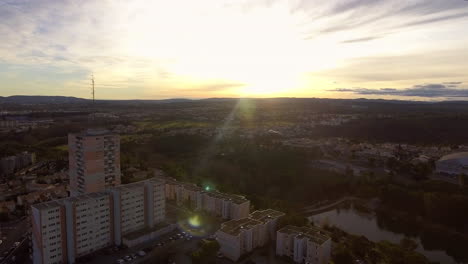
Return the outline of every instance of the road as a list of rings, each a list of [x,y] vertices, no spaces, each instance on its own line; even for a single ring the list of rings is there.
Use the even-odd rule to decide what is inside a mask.
[[[343,198],[337,201],[330,204],[327,204],[319,207],[313,206],[304,207],[302,210],[303,213],[308,215],[310,214],[314,214],[331,209],[337,206],[342,203],[349,201],[360,200],[360,198],[354,197],[343,197]]]
[[[16,252],[9,252],[15,242],[21,242],[22,247],[27,243],[26,236],[28,229],[28,221],[26,217],[18,221],[5,223],[0,223],[0,227],[2,244],[0,246],[0,254],[1,258],[7,259],[11,258],[12,254]],[[7,262],[2,259],[2,263]]]

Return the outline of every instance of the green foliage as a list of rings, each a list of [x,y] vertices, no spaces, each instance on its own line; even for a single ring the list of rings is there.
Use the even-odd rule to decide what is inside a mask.
[[[211,260],[215,257],[217,252],[219,251],[220,247],[219,243],[215,240],[205,241],[205,240],[201,242],[201,244],[200,248],[193,252],[192,252],[191,256],[193,263],[211,263],[209,262],[214,260]]]

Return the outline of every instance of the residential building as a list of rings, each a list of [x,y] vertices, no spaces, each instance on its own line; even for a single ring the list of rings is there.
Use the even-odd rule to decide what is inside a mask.
[[[465,174],[463,175],[468,175],[468,152],[461,152],[457,153],[446,155],[439,159],[436,163],[436,169],[437,173],[446,175],[450,177],[456,178],[460,175]]]
[[[244,197],[239,195],[227,194],[215,191],[207,191],[202,193],[202,204],[201,209],[211,213],[224,219],[237,219],[244,218],[249,216],[250,208],[250,201]]]
[[[330,260],[332,239],[329,237],[327,232],[315,227],[298,227],[289,225],[277,231],[276,248],[276,254],[279,256],[286,256],[291,258],[294,262],[299,263],[322,264],[327,264]]]
[[[22,153],[12,156],[5,157],[0,160],[0,175],[7,175],[12,174],[17,170],[24,168],[35,163],[35,153],[23,152]]]
[[[145,181],[146,187],[147,205],[148,209],[147,217],[148,215],[147,223],[148,227],[152,228],[156,225],[161,223],[165,221],[165,185],[163,181],[153,178]]]
[[[122,242],[122,237],[127,234],[144,228],[146,219],[145,218],[145,185],[143,181],[135,183],[123,185],[113,188],[111,191],[113,195],[114,207],[114,215],[115,225],[114,234],[115,244],[120,245]]]
[[[114,237],[115,244],[120,245],[125,237],[146,228],[152,228],[161,223],[165,220],[165,192],[164,183],[158,179],[153,178],[148,180],[119,186],[115,187],[110,190],[113,196],[114,208],[114,218],[115,222]]]
[[[37,204],[31,206],[32,223],[33,263],[74,263],[79,258],[98,250],[114,244],[119,245],[129,236],[127,240],[134,245],[155,238],[163,233],[173,230],[174,226],[165,224],[165,205],[164,182],[154,178],[135,183],[113,187],[103,192],[90,193],[48,202]]]
[[[161,176],[157,177],[158,178],[165,182],[165,187],[166,199],[170,201],[174,201],[179,205],[186,205],[197,210],[203,210],[224,219],[238,219],[248,217],[250,212],[250,201],[245,198],[244,196],[231,194],[222,193],[214,190],[208,191],[194,184],[179,182],[172,178]]]
[[[233,261],[237,261],[241,256],[255,249],[255,248],[264,246],[270,241],[275,239],[276,237],[272,235],[276,232],[277,221],[286,214],[270,209],[261,211],[254,211],[248,218],[234,219],[226,222],[222,224],[220,229],[216,233],[216,238],[220,245],[220,252],[226,257]]]
[[[38,264],[52,264],[67,263],[67,247],[66,224],[66,213],[64,204],[57,201],[45,202],[47,203],[36,204],[31,206],[32,234],[33,263]]]
[[[102,192],[100,193],[93,193],[69,198],[62,200],[66,207],[67,231],[67,249],[68,263],[74,263],[77,258],[84,256],[95,251],[109,246],[113,244],[113,215],[112,196],[108,193]]]
[[[120,160],[120,139],[118,135],[113,134],[106,130],[88,130],[81,133],[68,135],[69,155],[69,163],[70,191],[72,196],[88,193],[104,191],[108,187],[120,185],[121,181]]]

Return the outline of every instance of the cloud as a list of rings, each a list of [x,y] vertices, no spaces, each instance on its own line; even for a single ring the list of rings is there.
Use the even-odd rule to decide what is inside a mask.
[[[453,84],[449,86],[442,84],[424,84],[420,85],[414,85],[413,87],[404,89],[386,88],[375,89],[361,88],[342,88],[327,90],[333,92],[349,92],[360,95],[375,95],[394,96],[415,97],[438,98],[468,98],[468,89],[455,88],[459,86]],[[461,84],[461,82],[450,82],[448,83]]]
[[[451,20],[468,17],[468,12],[466,12],[464,13],[452,14],[431,18],[420,20],[415,21],[403,24],[402,27],[406,27],[413,26],[422,25],[426,24],[439,22]]]
[[[381,36],[369,36],[371,37],[367,37],[352,39],[347,40],[340,42],[343,43],[349,43],[364,42],[373,40],[381,38]]]

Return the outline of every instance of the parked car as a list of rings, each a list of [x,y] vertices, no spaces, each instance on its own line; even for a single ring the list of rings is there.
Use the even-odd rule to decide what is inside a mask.
[[[139,251],[138,254],[140,256],[144,256],[147,254],[143,251]]]
[[[126,261],[122,259],[121,259],[117,259],[116,263],[121,264],[122,264]]]

